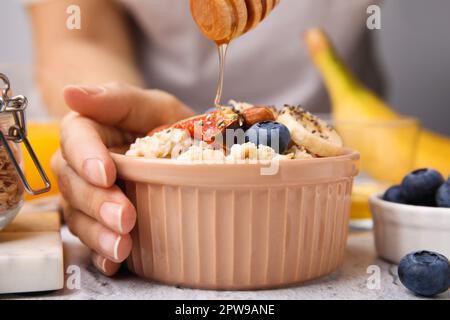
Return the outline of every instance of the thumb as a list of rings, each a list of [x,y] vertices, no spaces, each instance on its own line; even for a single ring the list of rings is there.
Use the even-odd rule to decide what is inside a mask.
[[[73,110],[93,120],[102,124],[116,127],[128,131],[141,133],[145,133],[157,126],[172,123],[192,115],[192,111],[181,102],[173,96],[165,92],[157,90],[145,90],[124,84],[110,83],[102,85],[74,85],[66,86],[63,92],[66,103]]]

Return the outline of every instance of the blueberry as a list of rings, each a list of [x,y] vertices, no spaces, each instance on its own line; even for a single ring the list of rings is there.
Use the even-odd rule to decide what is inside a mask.
[[[412,172],[406,176],[403,180],[401,185],[403,197],[407,200],[408,203],[416,205],[432,206],[436,205],[435,197],[437,190],[442,184],[444,180],[441,174],[435,170],[431,169],[419,169]]]
[[[216,111],[217,110],[218,110],[216,107],[213,107],[208,109],[203,113],[206,114]]]
[[[439,207],[441,207],[450,208],[450,176],[445,183],[441,185],[436,194],[436,202]]]
[[[401,283],[407,288],[418,295],[430,297],[444,292],[448,290],[450,286],[450,264],[447,258],[440,254],[428,251],[415,251],[403,257],[398,268],[398,273]]]
[[[386,191],[383,196],[383,200],[396,203],[406,204],[407,202],[405,198],[402,193],[402,189],[401,186],[397,185],[395,185],[386,190]]]
[[[271,121],[264,121],[259,123],[255,124],[248,129],[245,134],[245,141],[254,143],[257,146],[261,144],[271,147],[280,154],[282,154],[288,149],[291,139],[290,132],[286,126],[277,122]]]
[[[204,113],[205,114],[207,114],[218,110],[218,108],[216,107],[210,107],[212,108],[208,108]],[[234,111],[235,110],[234,106],[230,105],[225,106]]]

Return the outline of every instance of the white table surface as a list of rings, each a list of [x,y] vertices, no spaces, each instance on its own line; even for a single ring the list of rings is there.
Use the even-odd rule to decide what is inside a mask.
[[[81,285],[79,289],[65,289],[58,291],[46,293],[21,294],[0,296],[0,299],[161,299],[165,300],[178,299],[242,299],[246,300],[261,299],[390,299],[420,299],[407,291],[398,280],[396,266],[376,258],[372,234],[370,231],[362,232],[351,232],[348,243],[345,262],[340,270],[326,277],[294,287],[274,290],[233,292],[227,291],[212,291],[185,289],[153,283],[139,278],[124,269],[114,278],[105,277],[92,266],[89,259],[89,250],[80,243],[78,239],[71,235],[67,228],[63,226],[62,235],[64,243],[65,261],[66,268],[71,265],[79,266],[81,273]],[[380,289],[369,289],[367,285],[368,274],[366,269],[372,265],[378,265],[381,271]],[[438,299],[450,299],[450,291],[438,297]]]

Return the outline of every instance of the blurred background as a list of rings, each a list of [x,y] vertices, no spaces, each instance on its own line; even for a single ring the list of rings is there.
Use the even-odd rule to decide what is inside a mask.
[[[448,16],[450,9],[450,0],[385,0],[382,6],[382,29],[373,31],[376,41],[378,56],[383,66],[387,80],[388,91],[387,95],[388,101],[397,111],[419,118],[426,127],[445,134],[450,135],[450,126],[448,122],[450,114],[450,37],[448,33],[450,29],[450,20]],[[1,0],[0,15],[0,37],[2,41],[0,52],[0,65],[28,65],[32,63],[33,50],[28,21],[20,0]]]

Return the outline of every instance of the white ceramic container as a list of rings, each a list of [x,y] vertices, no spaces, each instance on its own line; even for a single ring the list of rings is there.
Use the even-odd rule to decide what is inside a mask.
[[[382,199],[382,194],[377,194],[370,197],[370,207],[373,215],[374,225],[374,230],[376,249],[379,256],[387,260],[398,264],[403,256],[413,251],[420,250],[430,250],[438,252],[450,258],[450,208],[440,208],[408,205],[389,202]]]

